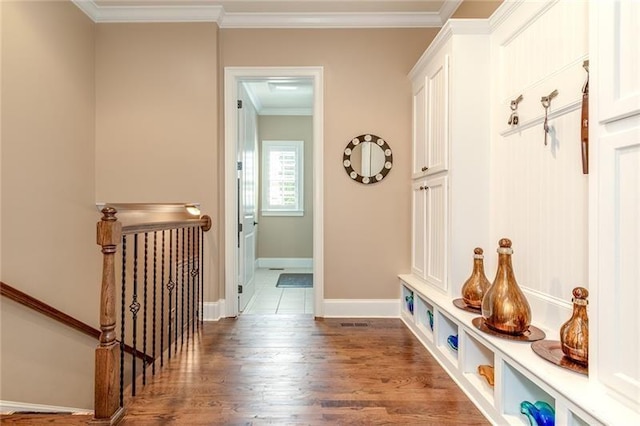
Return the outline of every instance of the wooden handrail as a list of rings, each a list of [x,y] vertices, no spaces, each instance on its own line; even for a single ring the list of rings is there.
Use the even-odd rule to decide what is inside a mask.
[[[211,227],[211,218],[207,214],[198,219],[188,219],[180,221],[172,221],[126,225],[122,225],[122,234],[127,235],[139,233],[159,231],[179,228],[196,227],[201,227],[206,233]]]
[[[0,282],[0,295],[7,297],[7,298],[63,324],[91,337],[98,339],[100,335],[99,330],[59,310],[3,282]],[[153,362],[153,357],[138,350],[134,351],[132,347],[124,344],[125,352],[133,354],[138,358],[146,358],[147,362]]]

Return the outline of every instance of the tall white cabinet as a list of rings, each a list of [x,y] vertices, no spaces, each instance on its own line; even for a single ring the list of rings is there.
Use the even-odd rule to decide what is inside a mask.
[[[545,401],[555,409],[555,425],[640,425],[640,181],[640,43],[640,3],[636,0],[589,1],[588,30],[584,4],[566,0],[551,0],[540,2],[505,2],[491,19],[484,21],[450,20],[411,71],[414,110],[412,190],[413,194],[412,273],[400,276],[401,319],[475,404],[495,424],[529,425],[520,411],[521,401]],[[481,332],[471,323],[479,314],[460,310],[452,304],[471,271],[473,247],[485,247],[488,279],[493,280],[491,265],[497,240],[489,231],[507,229],[504,218],[528,223],[506,209],[492,206],[499,184],[514,179],[518,198],[507,192],[500,195],[508,201],[521,199],[522,191],[546,191],[554,186],[566,184],[566,180],[550,178],[560,156],[576,143],[580,122],[575,119],[572,97],[580,96],[583,72],[579,73],[587,48],[568,58],[565,53],[554,58],[559,70],[547,69],[548,61],[526,67],[534,56],[555,43],[567,43],[565,35],[582,47],[587,31],[590,66],[590,173],[588,177],[588,211],[579,211],[588,218],[589,360],[588,376],[554,365],[534,353],[529,343],[512,341]],[[523,257],[535,260],[516,264],[516,275],[533,277],[528,294],[533,301],[534,324],[545,330],[547,340],[559,340],[559,324],[569,319],[571,305],[558,300],[553,286],[535,288],[547,275],[534,273],[552,259],[548,253],[522,250]],[[547,93],[566,76],[562,73],[572,74],[556,103],[560,106],[551,120],[557,151],[542,146],[539,95]],[[499,130],[510,113],[508,100],[490,103],[496,92],[510,88],[528,90],[521,114],[521,127],[509,131],[519,137],[500,138]],[[537,173],[536,185],[522,185],[523,177],[507,173],[493,157],[523,165],[538,165],[526,173]],[[477,371],[480,364],[494,367],[496,384],[492,387]],[[552,270],[554,286],[576,286],[559,273],[568,268],[563,265]],[[513,156],[489,157],[489,150],[506,146],[514,147]],[[543,238],[535,233],[519,233],[513,240],[540,243]],[[526,75],[514,73],[503,53],[511,48],[511,57]],[[553,33],[547,38],[537,36],[541,27]],[[447,344],[451,336],[457,336],[458,347]],[[555,228],[542,226],[542,231],[553,233]],[[570,247],[571,241],[559,241],[563,247]],[[577,253],[584,243],[567,252]],[[538,211],[547,212],[545,200]],[[548,23],[567,23],[566,28]]]
[[[591,353],[597,381],[640,411],[640,284],[640,45],[638,41],[640,34],[640,2],[630,0],[591,3],[590,67],[594,82],[591,86],[590,116],[591,165],[590,188],[591,206],[590,236],[591,256],[590,287],[592,294],[594,321]]]
[[[489,30],[487,21],[469,20],[450,20],[444,27],[410,72],[412,82],[414,114],[413,121],[412,224],[412,274],[437,291],[450,295],[458,294],[471,265],[474,247],[487,245],[489,225],[489,89]]]

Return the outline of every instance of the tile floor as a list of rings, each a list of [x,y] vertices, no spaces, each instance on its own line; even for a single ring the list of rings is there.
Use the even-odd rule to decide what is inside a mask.
[[[254,295],[247,305],[242,314],[312,314],[314,305],[314,288],[288,288],[286,289],[275,287],[280,273],[312,273],[312,269],[289,268],[282,270],[261,269],[256,269],[255,278],[256,290]]]

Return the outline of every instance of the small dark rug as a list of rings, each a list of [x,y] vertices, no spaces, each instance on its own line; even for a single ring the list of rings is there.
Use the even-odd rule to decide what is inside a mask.
[[[313,288],[313,273],[280,273],[276,286],[276,287],[283,288]]]

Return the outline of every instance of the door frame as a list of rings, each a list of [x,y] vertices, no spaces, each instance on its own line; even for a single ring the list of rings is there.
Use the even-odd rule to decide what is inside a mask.
[[[313,252],[314,294],[314,317],[324,317],[324,269],[323,246],[323,82],[323,67],[224,67],[224,121],[225,157],[224,161],[225,191],[224,201],[225,227],[225,297],[225,317],[234,317],[238,315],[236,271],[238,263],[236,242],[237,220],[237,112],[238,84],[244,80],[256,79],[304,77],[312,79],[314,89],[313,124]]]

